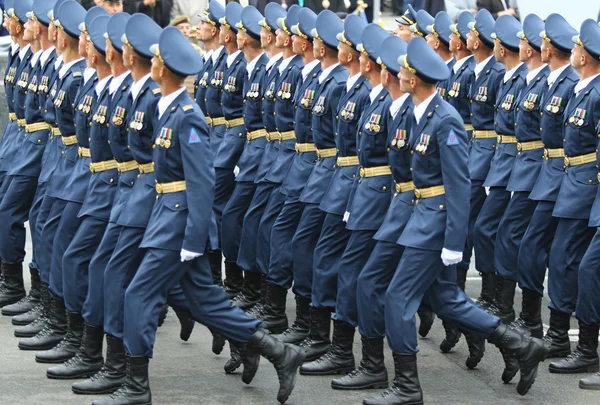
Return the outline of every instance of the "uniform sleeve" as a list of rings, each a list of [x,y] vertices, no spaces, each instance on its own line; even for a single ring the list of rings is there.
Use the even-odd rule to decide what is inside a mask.
[[[67,90],[68,100],[69,104],[74,108],[74,105],[77,94],[80,87],[82,83],[82,77],[78,77],[76,78],[72,78],[72,79]]]
[[[213,155],[210,146],[208,125],[195,113],[187,113],[183,119],[179,135],[183,167],[186,184],[186,191],[188,206],[188,215],[184,238],[183,249],[198,253],[205,253],[209,239],[209,232],[214,198],[215,176],[213,165]]]

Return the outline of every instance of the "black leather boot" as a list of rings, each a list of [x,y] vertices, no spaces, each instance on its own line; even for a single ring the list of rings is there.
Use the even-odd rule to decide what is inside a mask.
[[[392,387],[384,391],[378,396],[366,399],[363,402],[364,405],[423,405],[423,395],[418,376],[417,363],[416,354],[407,354],[393,353],[395,372],[395,376]]]
[[[16,263],[10,264],[2,262],[2,265],[4,277],[4,281],[0,286],[0,308],[16,303],[26,296],[24,287],[22,263]]]
[[[281,334],[276,336],[275,337],[285,343],[298,344],[308,337],[309,332],[310,314],[310,299],[295,295],[296,307],[296,318],[292,325]]]
[[[599,359],[597,351],[598,347],[598,340],[599,326],[595,324],[590,324],[579,320],[579,341],[575,350],[564,359],[550,363],[549,370],[552,373],[566,374],[577,373],[586,373],[599,371]]]
[[[14,316],[26,313],[38,305],[40,300],[41,288],[41,282],[38,270],[34,268],[30,267],[31,287],[28,295],[20,300],[15,304],[4,306],[1,311],[2,315],[9,316]]]
[[[70,379],[89,378],[101,370],[104,362],[102,354],[102,350],[104,333],[102,327],[96,327],[85,324],[84,328],[81,346],[75,355],[65,363],[58,366],[52,367],[47,370],[47,377],[50,379]]]
[[[229,341],[232,353],[232,357],[228,363],[224,367],[226,373],[229,374],[239,367],[240,364],[243,364],[242,381],[246,384],[250,384],[254,377],[258,369],[260,362],[260,353],[257,351],[249,350],[248,345],[240,342],[233,341]],[[236,354],[235,359],[233,354],[234,350]],[[239,363],[236,362],[239,360]],[[235,361],[237,364],[234,364]]]
[[[579,388],[581,389],[596,390],[600,390],[600,372],[598,372],[593,375],[582,378],[579,382]]]
[[[514,304],[514,296],[517,282],[513,280],[509,280],[496,275],[497,287],[497,291],[494,303],[494,308],[489,310],[492,314],[497,316],[501,319],[503,323],[508,324],[512,323],[515,319]]]
[[[158,323],[158,327],[161,327],[166,319],[169,309],[169,308],[168,304],[164,304],[159,315]]]
[[[235,261],[225,261],[225,273],[226,277],[223,282],[224,290],[231,300],[241,292],[244,285],[244,275],[243,270],[239,267]]]
[[[12,318],[12,324],[16,326],[23,326],[28,325],[33,322],[37,319],[41,317],[45,317],[46,312],[49,311],[50,305],[50,293],[48,289],[48,285],[44,283],[41,283],[40,288],[40,293],[39,302],[37,306],[33,308],[29,311],[23,314],[17,315]]]
[[[67,333],[67,329],[66,310],[63,298],[60,298],[50,296],[51,307],[47,317],[48,320],[43,330],[33,337],[21,340],[18,345],[19,349],[24,350],[31,350],[40,351],[49,350],[59,343]]]
[[[541,315],[542,296],[531,290],[523,289],[522,310],[518,318],[511,326],[524,329],[531,333],[532,337],[543,338],[543,327]]]
[[[250,316],[256,319],[261,319],[265,312],[267,304],[267,295],[268,289],[267,276],[262,274],[261,275],[261,294],[258,303],[247,311],[248,316]]]
[[[317,359],[323,355],[328,351],[331,341],[330,342],[331,319],[331,310],[328,308],[317,308],[310,306],[310,327],[309,336],[300,343],[300,347],[306,352],[306,361],[309,362]]]
[[[260,319],[263,323],[263,327],[268,330],[273,334],[279,334],[288,329],[288,320],[286,314],[286,307],[287,289],[274,284],[269,283],[267,286],[267,303],[264,308],[264,311]]]
[[[119,389],[125,382],[126,374],[126,358],[122,340],[110,335],[106,335],[107,351],[105,364],[99,372],[87,380],[75,382],[72,386],[72,391],[77,394],[88,395],[99,395],[112,393]]]
[[[278,401],[283,404],[289,397],[294,388],[298,369],[303,363],[305,358],[304,352],[297,346],[286,344],[269,335],[263,330],[259,330],[253,336],[247,344],[247,349],[251,352],[258,352],[273,364],[277,372],[280,385],[277,397]]]
[[[447,353],[454,348],[460,339],[461,333],[458,329],[457,326],[452,323],[443,320],[442,324],[445,330],[445,337],[440,345],[440,349],[442,353]]]
[[[550,344],[550,350],[547,357],[550,358],[564,357],[568,356],[571,352],[570,342],[568,333],[570,328],[570,315],[550,308],[550,314],[549,329],[543,339]]]
[[[466,281],[468,270],[468,268],[461,268],[457,267],[457,279],[456,283],[462,291],[465,291],[466,285]]]
[[[482,279],[482,283],[480,295],[476,301],[479,305],[485,309],[490,308],[493,304],[494,300],[496,296],[496,275],[493,273],[480,273]]]
[[[51,313],[51,297],[46,285],[42,287],[40,299],[40,305],[27,313],[15,316],[12,321],[13,325],[17,322],[24,325],[23,326],[16,328],[14,333],[16,337],[33,337],[43,330],[47,323],[48,317]],[[37,307],[38,316],[29,323],[25,323],[28,319],[28,317],[33,317]]]
[[[522,395],[525,395],[533,384],[537,375],[538,367],[539,363],[545,359],[548,352],[549,347],[542,339],[532,338],[528,333],[515,329],[503,324],[501,324],[492,334],[488,339],[489,342],[497,346],[500,350],[516,357],[519,363],[521,375],[520,380],[517,386],[517,392]]]
[[[212,352],[217,355],[219,355],[222,351],[225,345],[226,341],[224,337],[211,331],[213,339],[212,340]]]
[[[248,310],[258,303],[261,295],[261,273],[257,272],[245,272],[243,287],[240,293],[235,296],[232,300],[233,304],[244,310]]]
[[[323,375],[346,374],[354,370],[355,366],[355,361],[352,350],[355,331],[354,327],[344,322],[334,320],[334,326],[332,342],[327,352],[319,358],[311,362],[305,363],[300,369],[300,375]]]
[[[420,321],[418,332],[421,337],[426,337],[431,329],[435,318],[435,314],[428,308],[421,304],[417,312],[419,317]]]
[[[228,340],[230,349],[230,357],[224,366],[224,370],[226,374],[231,374],[241,366],[242,362],[242,355],[245,350],[244,344],[240,342],[236,342],[234,341]]]
[[[59,364],[67,361],[75,355],[81,345],[84,323],[83,317],[78,313],[67,312],[67,316],[68,332],[61,341],[53,348],[47,351],[37,353],[35,357],[36,362],[41,363],[48,363]]]
[[[187,342],[191,335],[195,325],[195,321],[192,316],[191,313],[185,310],[175,309],[176,316],[179,320],[180,324],[180,339]]]
[[[222,275],[222,256],[220,251],[208,251],[207,256],[209,263],[211,271],[213,282],[216,285],[223,286]]]
[[[465,338],[466,339],[469,351],[469,356],[464,364],[470,369],[474,369],[479,363],[483,357],[485,352],[485,339],[475,336],[466,333]]]
[[[333,380],[331,386],[333,389],[346,390],[383,389],[388,388],[388,377],[387,370],[384,363],[384,345],[383,338],[370,338],[365,336],[361,336],[362,346],[362,359],[358,368],[347,375]]]
[[[108,397],[93,401],[91,405],[152,405],[152,400],[151,391],[149,385],[149,375],[148,371],[149,365],[149,358],[145,357],[131,356],[127,355],[126,360],[126,376],[125,383],[118,390]]]

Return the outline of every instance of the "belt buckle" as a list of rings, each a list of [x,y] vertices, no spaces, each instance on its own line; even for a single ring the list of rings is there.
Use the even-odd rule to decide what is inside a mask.
[[[162,194],[163,190],[163,188],[161,184],[157,183],[155,187],[156,191],[158,194]]]
[[[89,167],[92,174],[94,174],[96,172],[95,168],[95,164],[93,163],[91,163]]]
[[[564,159],[564,165],[568,167],[569,165],[570,167],[570,161],[569,157],[565,156]]]
[[[501,144],[502,142],[502,137],[501,135],[497,135],[497,143]]]
[[[522,143],[518,142],[520,143],[517,143],[517,149],[520,153],[523,149],[521,148],[523,148]]]
[[[320,160],[321,158],[321,151],[318,149],[316,149],[317,159]]]
[[[600,171],[597,176],[598,181],[600,182]]]
[[[544,157],[547,161],[549,158],[549,150],[546,148],[544,148]]]
[[[414,191],[415,196],[417,199],[421,198],[421,192],[420,190],[415,188]]]

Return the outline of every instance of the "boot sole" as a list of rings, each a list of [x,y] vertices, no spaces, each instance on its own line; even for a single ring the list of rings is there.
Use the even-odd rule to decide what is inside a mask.
[[[551,364],[549,367],[549,371],[550,373],[559,374],[566,374],[589,373],[594,373],[599,371],[600,370],[600,366],[598,365],[592,365],[578,368],[574,369],[561,369],[553,368]]]
[[[52,344],[50,344],[43,346],[37,346],[33,347],[29,346],[25,346],[20,344],[18,346],[19,349],[25,351],[46,351],[51,349],[55,347],[60,341],[57,342]]]
[[[359,386],[344,386],[331,384],[331,388],[337,390],[345,390],[349,391],[354,390],[380,389],[386,389],[389,387],[389,383],[390,382],[387,381],[383,382],[379,382],[367,384]]]
[[[74,354],[71,356],[66,358],[58,359],[46,359],[38,358],[36,355],[35,360],[36,362],[42,364],[60,364],[64,363],[69,360],[74,356]]]
[[[118,386],[110,389],[101,390],[97,391],[89,391],[77,389],[73,387],[72,388],[73,393],[80,395],[107,395],[111,394],[115,392],[120,388],[122,384]]]
[[[54,375],[47,373],[47,377],[48,379],[57,380],[66,380],[85,379],[90,378],[94,375],[98,373],[100,371],[100,367],[99,369],[92,371],[75,375],[64,376]]]
[[[537,363],[533,372],[533,376],[525,386],[521,386],[523,377],[523,373],[521,369],[521,378],[517,385],[517,392],[523,396],[527,394],[531,387],[534,383],[538,375],[539,363],[543,362],[546,358],[549,350],[549,345],[542,341],[542,345],[537,357]]]
[[[285,403],[293,391],[297,380],[298,370],[302,365],[305,361],[305,357],[306,355],[301,348],[297,352],[297,356],[295,360],[293,378],[291,383],[291,387],[288,393],[287,393],[281,398],[277,398],[280,403],[283,404]]]
[[[35,333],[18,333],[16,330],[13,335],[17,338],[31,338],[36,336],[39,332],[39,331]]]
[[[28,312],[34,308],[30,308],[24,311],[7,311],[3,309],[0,313],[4,316],[16,316],[24,314]]]
[[[38,318],[35,318],[30,321],[15,321],[14,318],[11,322],[13,326],[26,326],[30,324],[36,320]]]
[[[21,299],[25,298],[26,295],[21,295],[23,296],[15,297],[17,299],[13,300],[15,301],[11,300],[10,301],[0,304],[0,308],[4,308],[4,307],[18,303]]]
[[[356,368],[354,367],[345,367],[347,368],[342,368],[333,370],[319,371],[303,371],[301,368],[299,372],[300,374],[301,375],[315,376],[324,375],[337,375],[341,374],[345,375],[351,372]]]
[[[588,385],[582,384],[580,381],[579,386],[580,389],[591,390],[596,390],[600,391],[600,385]]]
[[[571,354],[571,350],[570,349],[568,350],[557,351],[553,352],[549,352],[546,358],[564,358]]]

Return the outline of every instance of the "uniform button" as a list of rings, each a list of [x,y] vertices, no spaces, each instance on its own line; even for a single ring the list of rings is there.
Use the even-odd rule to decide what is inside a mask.
[[[541,128],[540,126],[540,132],[544,131],[543,130],[542,126]]]
[[[131,185],[134,185],[134,181],[131,181]]]
[[[176,204],[175,207],[175,208],[179,208],[180,206],[180,204]]]
[[[152,145],[152,149],[155,149],[156,147],[156,145]]]
[[[566,139],[563,139],[563,143],[566,143]],[[600,135],[599,136],[600,138]]]
[[[110,180],[110,183],[113,183],[114,181],[114,180],[112,177]]]
[[[439,206],[440,211],[441,210],[444,209],[444,205],[442,204],[440,205]]]
[[[362,151],[360,150],[362,149],[357,149],[358,152]]]
[[[413,168],[410,168],[410,172],[413,172]]]
[[[61,153],[63,156],[65,154],[63,150]]]
[[[385,187],[384,185],[382,188],[383,191],[386,191],[387,189],[386,185]]]
[[[339,119],[339,117],[340,116],[336,115],[336,119]]]
[[[156,200],[160,199],[159,198],[158,194],[156,197]]]
[[[414,154],[414,150],[411,150],[410,153],[412,156]]]
[[[496,108],[496,111],[499,111],[499,108]]]
[[[515,127],[519,125],[517,124],[516,122],[514,125]]]
[[[140,173],[139,175],[138,173],[137,178],[140,179],[141,177]]]
[[[39,143],[41,143],[41,140],[39,139],[36,141]]]
[[[592,182],[591,178],[590,180],[588,180],[589,183],[593,183]]]
[[[516,109],[517,113],[519,111],[519,107],[517,107]]]
[[[111,144],[110,140],[107,141],[109,145]]]
[[[394,198],[396,198],[398,194],[399,193],[394,193]]]
[[[392,151],[391,150],[389,147],[385,150],[388,152]]]
[[[473,117],[473,114],[471,112],[470,116]]]
[[[414,202],[417,206],[419,202],[419,200],[418,199]]]

